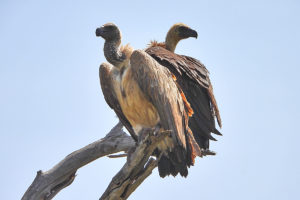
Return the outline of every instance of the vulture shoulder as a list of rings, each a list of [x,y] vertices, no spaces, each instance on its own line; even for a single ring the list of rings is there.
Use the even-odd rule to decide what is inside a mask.
[[[146,50],[147,53],[164,66],[169,68],[168,69],[173,73],[182,76],[185,74],[189,79],[194,81],[198,83],[202,86],[206,88],[208,88],[209,84],[209,73],[205,66],[199,61],[191,57],[187,56],[182,56],[171,52],[159,46],[154,46],[147,49]]]

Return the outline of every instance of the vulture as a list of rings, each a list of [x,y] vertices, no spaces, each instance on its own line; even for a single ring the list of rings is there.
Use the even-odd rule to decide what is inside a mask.
[[[121,33],[117,26],[112,23],[108,23],[96,29],[96,36],[100,36],[105,40],[104,49],[104,53],[106,60],[111,64],[105,63],[101,64],[99,69],[100,83],[104,97],[107,103],[115,112],[132,137],[137,141],[142,130],[152,128],[171,131],[171,135],[159,143],[155,152],[156,156],[160,157],[158,164],[159,175],[163,177],[170,175],[176,176],[178,173],[185,178],[188,174],[188,167],[194,164],[195,157],[201,155],[201,151],[194,138],[188,126],[188,121],[189,117],[193,112],[186,101],[183,93],[181,93],[169,70],[158,63],[152,57],[142,50],[134,50],[128,45],[120,47],[121,41]]]
[[[193,133],[195,139],[200,148],[210,154],[214,155],[216,153],[209,151],[209,140],[217,140],[210,134],[213,133],[219,135],[223,135],[216,129],[215,120],[215,116],[220,127],[222,126],[219,111],[216,100],[213,93],[213,88],[209,77],[209,73],[205,66],[198,60],[188,56],[180,55],[174,53],[176,46],[180,40],[192,37],[198,38],[197,32],[186,25],[181,23],[177,23],[170,28],[168,32],[164,43],[159,43],[155,41],[150,42],[150,46],[145,51],[155,59],[160,64],[168,69],[175,77],[177,83],[182,90],[191,106],[194,113],[192,117],[189,120],[189,126]]]

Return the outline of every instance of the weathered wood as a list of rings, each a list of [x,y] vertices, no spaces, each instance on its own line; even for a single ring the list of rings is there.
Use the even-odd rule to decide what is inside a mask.
[[[135,147],[135,143],[133,139],[122,130],[123,125],[119,122],[104,138],[99,140],[84,147],[70,154],[51,169],[45,172],[38,171],[36,177],[33,182],[22,197],[22,200],[50,200],[60,191],[71,184],[75,178],[75,174],[78,169],[87,164],[93,161],[98,158],[119,152],[123,151],[127,152],[133,147]]]
[[[140,135],[138,144],[128,135],[122,130],[123,125],[119,122],[105,137],[78,150],[70,154],[51,169],[45,172],[38,171],[36,176],[33,182],[22,197],[22,200],[50,200],[64,188],[70,185],[74,180],[78,169],[100,157],[107,156],[115,158],[127,156],[127,161],[119,172],[115,176],[100,199],[101,200],[126,200],[146,178],[151,174],[153,169],[157,166],[157,160],[161,159],[150,158],[158,143],[171,133],[167,131],[158,133],[160,129],[145,129]],[[202,155],[213,155],[216,153],[201,149]],[[127,153],[114,156],[110,155],[122,151]]]
[[[141,133],[141,135],[139,143],[132,152],[128,154],[127,161],[122,168],[112,180],[108,187],[104,193],[99,200],[120,200],[127,199],[130,195],[151,173],[153,169],[157,166],[157,161],[150,157],[157,146],[158,143],[171,134],[167,131],[163,132],[159,132],[159,129],[148,129]]]

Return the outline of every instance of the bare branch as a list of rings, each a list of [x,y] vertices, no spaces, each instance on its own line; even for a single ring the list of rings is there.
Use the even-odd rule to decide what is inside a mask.
[[[141,140],[133,152],[128,155],[126,163],[113,179],[104,193],[99,200],[114,200],[127,199],[130,195],[151,173],[153,169],[157,166],[157,161],[152,158],[148,159],[153,153],[153,152],[157,146],[157,144],[170,134],[170,132],[160,132],[158,135],[157,133],[159,130],[148,129],[141,133]]]
[[[159,128],[149,129],[145,129],[140,133],[138,146],[131,136],[127,135],[122,129],[123,125],[119,122],[105,137],[78,150],[70,154],[51,169],[45,172],[39,171],[33,182],[27,190],[21,200],[49,200],[51,199],[64,188],[70,185],[74,181],[76,172],[80,168],[98,158],[109,155],[114,158],[127,156],[127,161],[119,172],[115,176],[104,193],[99,200],[126,200],[146,178],[151,174],[153,169],[157,166],[157,162],[160,158],[155,159],[150,157],[157,146],[159,142],[170,135],[170,131],[159,132]],[[214,155],[214,152],[207,150],[201,149],[203,155]],[[122,151],[126,154],[111,155]]]
[[[21,200],[50,200],[60,191],[71,184],[75,178],[75,174],[78,169],[87,164],[95,160],[95,159],[122,151],[128,152],[131,148],[135,146],[134,140],[122,130],[122,124],[118,123],[104,138],[99,140],[84,147],[70,154],[51,169],[45,172],[39,171],[38,170],[37,175],[33,182],[27,190]]]

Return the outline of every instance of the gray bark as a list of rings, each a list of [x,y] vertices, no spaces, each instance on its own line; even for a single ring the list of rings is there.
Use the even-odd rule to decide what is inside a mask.
[[[101,196],[100,200],[123,200],[127,199],[144,180],[150,175],[152,171],[157,165],[157,161],[159,158],[156,160],[152,158],[149,159],[156,147],[159,142],[170,135],[170,131],[159,132],[159,129],[145,129],[144,131],[139,133],[139,142],[137,146],[128,153],[127,161],[120,171],[117,173],[102,196]]]
[[[143,132],[137,145],[133,139],[122,130],[123,125],[119,122],[105,137],[70,154],[51,169],[45,172],[38,171],[36,176],[33,182],[22,197],[22,200],[50,200],[59,192],[64,188],[70,185],[74,180],[78,169],[98,158],[123,151],[127,153],[127,161],[122,168],[112,180],[108,187],[100,199],[104,200],[127,199],[132,192],[150,175],[152,171],[157,165],[157,160],[150,158],[158,142],[164,138],[170,133],[166,132],[157,134],[157,131],[150,129]],[[119,156],[123,156],[126,154],[122,154]]]
[[[71,184],[75,178],[76,171],[80,168],[89,163],[101,157],[116,153],[122,151],[128,152],[132,147],[135,147],[135,143],[131,136],[127,135],[122,129],[123,125],[119,122],[104,138],[94,142],[70,154],[51,169],[45,172],[38,171],[36,176],[33,182],[22,197],[22,200],[50,200],[60,191]]]

